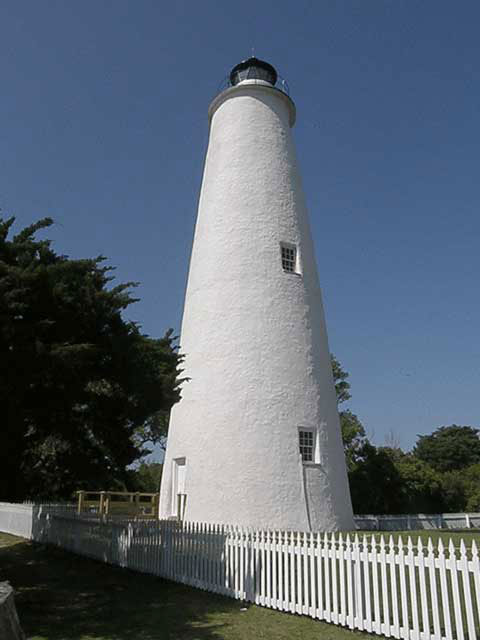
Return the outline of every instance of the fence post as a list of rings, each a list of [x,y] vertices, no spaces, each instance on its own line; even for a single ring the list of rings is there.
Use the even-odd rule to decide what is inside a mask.
[[[78,496],[78,500],[77,513],[80,515],[83,509],[83,505],[84,501],[85,491],[79,491],[77,492]]]
[[[105,491],[101,491],[100,493],[99,508],[99,514],[100,516],[103,515],[104,511],[105,503]]]
[[[470,517],[468,513],[465,514],[466,524],[466,528],[471,528],[471,526]]]

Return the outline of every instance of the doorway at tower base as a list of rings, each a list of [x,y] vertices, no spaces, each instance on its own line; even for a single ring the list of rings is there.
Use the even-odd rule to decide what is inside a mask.
[[[180,521],[184,520],[185,516],[187,499],[186,488],[186,474],[187,470],[186,457],[184,456],[173,459],[172,483],[172,517]]]

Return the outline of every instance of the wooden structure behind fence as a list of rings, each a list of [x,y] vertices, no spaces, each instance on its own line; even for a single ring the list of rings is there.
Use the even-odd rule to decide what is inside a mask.
[[[88,513],[110,517],[115,516],[132,517],[146,519],[150,518],[154,519],[158,517],[159,493],[126,492],[104,491],[77,491],[77,514]]]
[[[480,636],[480,559],[475,541],[468,550],[463,541],[457,549],[451,541],[446,548],[440,540],[438,545],[392,537],[305,533],[258,531],[196,523],[164,521],[150,522],[104,522],[47,514],[36,536],[40,541],[54,544],[74,552],[131,569],[153,574],[196,587],[274,609],[308,616],[346,627],[404,640],[477,640]]]

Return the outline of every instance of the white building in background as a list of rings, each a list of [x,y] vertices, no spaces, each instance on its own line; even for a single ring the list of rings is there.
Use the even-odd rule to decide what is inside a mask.
[[[229,86],[214,99],[209,108],[210,132],[188,279],[180,343],[188,383],[183,386],[182,399],[172,410],[160,498],[160,518],[177,517],[192,521],[299,530],[330,530],[354,528],[321,296],[307,212],[291,130],[296,118],[294,103],[284,91],[275,87],[278,75],[272,66],[253,57],[232,69]]]

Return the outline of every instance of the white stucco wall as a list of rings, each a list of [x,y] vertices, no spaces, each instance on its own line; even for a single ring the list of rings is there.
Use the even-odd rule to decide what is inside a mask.
[[[268,85],[247,81],[218,95],[210,107],[211,126],[189,272],[180,342],[185,358],[185,375],[192,379],[183,386],[182,399],[172,412],[160,499],[160,517],[172,516],[172,472],[175,458],[186,457],[185,491],[187,495],[185,520],[304,530],[353,529],[353,520],[320,291],[306,207],[290,127],[295,119],[295,107],[288,97]],[[304,466],[299,455],[298,429],[301,425],[318,430],[320,464]],[[301,274],[285,273],[281,265],[280,242],[293,243],[297,248]]]

